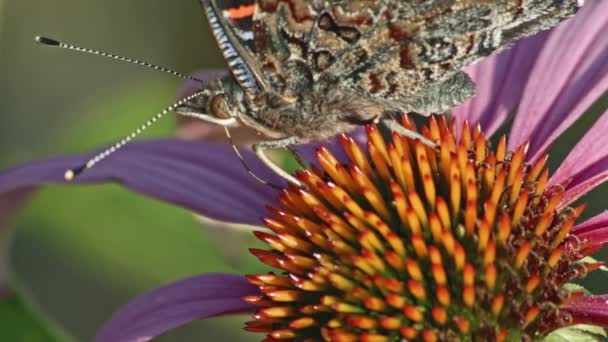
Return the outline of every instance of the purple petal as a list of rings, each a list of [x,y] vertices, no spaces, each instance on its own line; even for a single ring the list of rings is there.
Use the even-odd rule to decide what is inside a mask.
[[[277,191],[256,181],[249,176],[234,154],[229,145],[206,142],[196,142],[176,140],[160,140],[132,143],[87,171],[70,184],[117,182],[134,191],[190,209],[202,215],[218,220],[258,225],[262,222],[258,219],[266,213],[265,205],[276,203]],[[63,178],[65,170],[75,167],[86,161],[89,156],[62,156],[41,161],[37,161],[0,173],[0,194],[6,194],[17,190],[49,183],[66,184]],[[257,175],[276,184],[284,184],[284,181],[267,168],[250,152],[243,150],[242,152],[248,164]]]
[[[571,231],[572,234],[580,234],[593,231],[597,229],[608,228],[608,210],[607,210],[573,227]]]
[[[551,33],[530,75],[514,123],[508,145],[512,149],[526,142],[530,141],[529,156],[532,161],[546,150],[555,139],[588,109],[608,87],[608,36],[605,32],[608,28],[608,1],[588,1],[574,18],[568,20],[555,28]]]
[[[591,218],[576,226],[572,229],[571,234],[576,235],[576,239],[584,255],[589,255],[602,248],[608,245],[608,211],[605,211]]]
[[[258,288],[252,285],[242,276],[223,274],[206,274],[189,278],[161,287],[139,296],[115,313],[110,321],[106,322],[96,336],[95,341],[102,342],[108,342],[147,341],[165,332],[195,320],[232,313],[240,313],[253,311],[255,307],[242,300],[243,296],[255,295],[259,294]]]
[[[602,295],[594,295],[582,297],[569,304],[562,306],[562,308],[569,312],[573,316],[575,324],[584,323],[604,326],[604,327],[608,326],[608,294]]]
[[[516,107],[521,97],[531,69],[549,34],[549,31],[545,31],[531,37],[523,39],[507,50],[486,58],[465,70],[474,81],[476,85],[476,95],[461,105],[455,108],[452,113],[457,121],[459,132],[464,121],[468,120],[471,124],[480,123],[487,135],[491,135],[501,126],[508,116]]]
[[[608,133],[608,112],[605,112],[568,155],[549,181],[549,185],[558,184],[570,180],[570,184],[562,200],[562,206],[568,205],[603,182],[608,178]]]

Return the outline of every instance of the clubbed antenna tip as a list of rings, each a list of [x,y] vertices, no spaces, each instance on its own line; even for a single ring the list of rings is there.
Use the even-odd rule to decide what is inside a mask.
[[[60,42],[54,39],[48,37],[40,36],[36,36],[35,39],[36,42],[40,44],[52,46],[60,46],[61,44]]]

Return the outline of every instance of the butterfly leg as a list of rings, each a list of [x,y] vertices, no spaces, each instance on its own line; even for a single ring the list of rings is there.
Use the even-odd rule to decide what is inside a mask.
[[[292,183],[298,186],[302,187],[306,186],[304,184],[288,173],[284,170],[267,156],[266,151],[279,148],[289,148],[289,146],[299,143],[299,138],[295,137],[289,137],[284,139],[279,140],[262,142],[257,144],[253,145],[253,149],[257,156],[263,163],[277,174]]]
[[[394,121],[390,119],[381,120],[385,126],[390,130],[411,139],[415,139],[420,140],[424,144],[430,147],[437,147],[436,143],[417,132],[406,128]]]

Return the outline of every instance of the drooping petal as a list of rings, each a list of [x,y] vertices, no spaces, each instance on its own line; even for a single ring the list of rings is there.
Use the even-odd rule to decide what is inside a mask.
[[[575,239],[581,251],[585,255],[589,255],[608,245],[608,211],[605,211],[577,225],[571,230],[571,234],[576,235]]]
[[[608,10],[608,1],[587,1],[577,15],[558,26],[552,31],[530,74],[513,126],[508,146],[513,149],[526,141],[530,142],[529,154],[530,160],[534,160],[547,149],[554,140],[589,108],[608,87],[608,36],[605,32],[608,28],[608,18],[605,14]]]
[[[522,95],[527,79],[536,59],[542,48],[550,31],[545,31],[530,37],[526,38],[518,42],[510,49],[493,55],[469,67],[465,71],[472,78],[476,85],[476,95],[461,105],[455,108],[452,113],[456,119],[459,132],[463,122],[467,120],[472,123],[479,122],[487,135],[491,135],[501,126],[508,116],[516,107]]]
[[[579,323],[583,323],[599,325],[604,327],[608,326],[608,294],[604,294],[602,295],[594,295],[582,297],[562,307],[571,314],[572,314],[575,324]]]
[[[577,144],[564,161],[556,171],[550,180],[549,184],[558,184],[570,180],[570,184],[562,200],[562,206],[568,205],[577,199],[608,179],[608,133],[608,112],[605,112],[593,126]]]
[[[276,194],[275,190],[252,179],[236,158],[229,145],[206,142],[194,142],[175,140],[158,140],[133,143],[99,163],[68,184],[82,184],[112,182],[117,182],[134,191],[193,210],[197,213],[218,220],[256,225],[260,224],[259,218],[265,211],[264,206],[275,202]],[[17,190],[51,183],[56,184],[66,184],[63,177],[66,170],[80,165],[91,156],[64,156],[34,162],[0,173],[0,194],[4,195]],[[284,181],[263,165],[251,152],[242,151],[247,163],[257,175],[276,184],[284,184]]]
[[[258,289],[252,285],[242,276],[223,274],[207,274],[189,278],[161,287],[139,296],[115,313],[110,321],[106,322],[96,336],[95,341],[100,342],[118,342],[147,341],[167,331],[195,320],[226,314],[248,312],[255,308],[241,299],[245,296],[259,294]]]
[[[604,228],[608,228],[608,210],[606,210],[601,213],[573,227],[571,231],[572,234],[580,234],[590,232],[599,229]]]

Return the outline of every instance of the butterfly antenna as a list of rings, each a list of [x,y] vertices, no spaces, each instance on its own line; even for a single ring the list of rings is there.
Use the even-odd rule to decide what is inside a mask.
[[[160,119],[170,112],[185,104],[195,98],[201,96],[206,95],[208,91],[204,90],[195,93],[176,102],[159,112],[134,131],[124,138],[87,161],[87,162],[75,168],[67,170],[64,175],[65,181],[70,181],[87,170],[91,168],[98,163],[123,147],[146,130]]]
[[[55,39],[43,36],[36,36],[35,41],[42,45],[61,48],[78,52],[100,56],[109,58],[142,66],[158,71],[166,73],[185,79],[195,81],[200,83],[204,83],[204,81],[195,77],[189,76],[170,69],[158,66],[147,62],[120,56],[100,51],[68,44]]]
[[[237,157],[243,166],[247,171],[249,175],[259,182],[263,184],[271,187],[275,189],[282,189],[282,187],[264,179],[256,175],[251,169],[248,165],[240,152],[238,148],[233,141],[232,137],[227,126],[224,126],[225,133],[228,139],[231,146]]]

